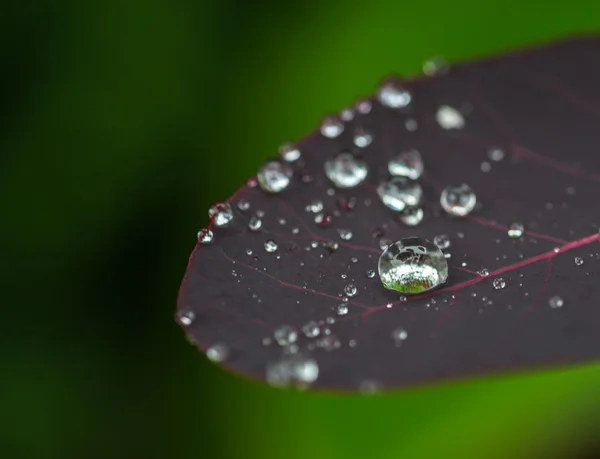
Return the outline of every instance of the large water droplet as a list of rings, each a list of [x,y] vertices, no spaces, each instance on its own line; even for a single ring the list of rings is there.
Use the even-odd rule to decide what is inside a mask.
[[[335,138],[342,134],[344,127],[343,122],[334,116],[326,116],[322,121],[320,127],[320,131],[323,136],[330,138]]]
[[[213,239],[213,233],[211,230],[204,228],[199,231],[197,235],[198,237],[198,241],[202,243],[203,244],[209,244]]]
[[[447,262],[442,252],[436,245],[425,239],[416,237],[412,237],[400,240],[388,246],[379,259],[378,270],[383,286],[387,289],[409,294],[418,294],[432,289],[446,282],[448,275],[448,267]]]
[[[549,299],[549,306],[552,308],[558,308],[562,307],[564,303],[563,299],[559,296],[554,296]]]
[[[378,186],[377,191],[383,203],[389,208],[395,211],[402,212],[407,206],[411,207],[416,206],[420,203],[422,196],[422,189],[419,183],[404,177],[393,177],[392,179],[383,182]]]
[[[269,193],[278,193],[287,188],[290,183],[293,172],[292,168],[289,165],[281,163],[277,161],[268,161],[261,166],[257,175],[258,183],[263,190]]]
[[[402,176],[416,181],[421,175],[424,169],[423,161],[419,151],[415,149],[404,151],[399,153],[390,160],[388,164],[388,169],[391,175],[396,176]]]
[[[281,145],[279,149],[279,154],[282,159],[287,162],[292,162],[296,161],[301,157],[301,153],[299,149],[294,145],[290,143],[286,143]]]
[[[411,94],[397,78],[388,78],[381,84],[377,92],[377,98],[381,104],[388,107],[397,109],[407,107],[410,103],[412,98]]]
[[[361,183],[366,177],[368,173],[368,167],[364,162],[353,157],[353,155],[349,153],[341,153],[334,158],[326,161],[324,167],[327,176],[338,188],[350,188],[355,187]]]
[[[298,337],[297,331],[291,326],[287,325],[280,325],[274,332],[274,338],[277,343],[281,346],[286,346],[296,342]]]
[[[399,219],[402,223],[408,226],[416,226],[420,224],[424,216],[424,212],[422,208],[418,207],[407,207],[400,213]]]
[[[493,280],[493,287],[496,289],[501,289],[505,288],[506,284],[504,279],[502,278],[497,278]]]
[[[220,227],[225,226],[233,219],[233,213],[231,207],[228,203],[214,203],[209,209],[208,215],[212,220],[215,225]]]
[[[266,378],[268,383],[274,386],[283,387],[293,386],[296,387],[304,387],[308,386],[318,378],[319,370],[318,363],[312,358],[299,353],[295,354],[285,356],[276,362],[269,364],[266,370]]]
[[[278,246],[276,242],[272,240],[267,240],[264,244],[264,248],[266,252],[271,253],[275,252],[277,250]]]
[[[229,349],[225,344],[219,343],[209,347],[206,351],[206,355],[208,359],[214,362],[221,362],[225,360],[229,354]]]
[[[524,229],[524,227],[522,223],[521,223],[516,222],[511,224],[507,232],[509,237],[514,238],[519,238],[523,235]]]
[[[469,214],[475,207],[477,200],[476,196],[472,189],[465,184],[447,186],[441,193],[440,202],[443,209],[448,213],[454,216],[463,217]]]
[[[436,115],[436,120],[439,125],[444,129],[448,130],[453,129],[462,129],[465,125],[465,121],[463,115],[459,111],[454,108],[447,105],[443,105],[438,108]]]

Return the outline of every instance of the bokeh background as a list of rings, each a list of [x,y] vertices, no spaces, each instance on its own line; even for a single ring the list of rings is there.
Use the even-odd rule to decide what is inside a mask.
[[[301,2],[116,0],[24,1],[3,3],[0,18],[0,173],[2,316],[0,375],[0,456],[4,458],[371,458],[466,458],[593,457],[599,414],[600,365],[496,377],[369,397],[307,394],[276,390],[231,376],[211,365],[186,340],[173,320],[177,291],[199,228],[207,223],[207,206],[230,195],[283,142],[296,139],[315,127],[322,115],[342,108],[358,96],[370,93],[383,75],[393,72],[416,74],[426,58],[438,54],[454,62],[575,33],[600,29],[600,3],[455,0],[419,2],[374,0],[341,3],[306,0]]]

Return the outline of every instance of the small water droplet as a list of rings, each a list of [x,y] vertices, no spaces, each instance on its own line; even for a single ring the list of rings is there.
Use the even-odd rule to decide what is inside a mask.
[[[418,127],[418,123],[415,119],[411,118],[408,118],[405,122],[405,127],[408,131],[412,132],[416,131]]]
[[[350,212],[351,211],[355,208],[356,204],[356,198],[352,197],[346,198],[348,197],[342,197],[337,200],[338,207],[342,210],[346,212]]]
[[[400,240],[390,245],[382,254],[379,260],[378,267],[379,275],[383,285],[387,289],[409,294],[418,294],[432,289],[446,282],[448,274],[448,267],[447,262],[441,250],[434,244],[423,238],[412,237]]]
[[[364,148],[371,144],[373,137],[371,132],[363,128],[357,127],[354,132],[353,142],[356,147],[360,148]]]
[[[320,333],[320,328],[317,322],[315,321],[309,321],[302,327],[302,331],[306,337],[311,338],[317,337]]]
[[[465,125],[465,121],[463,115],[459,111],[454,108],[447,105],[443,105],[438,108],[436,115],[436,120],[439,125],[444,129],[448,130],[453,129],[462,129]]]
[[[258,182],[256,178],[254,177],[252,177],[247,179],[246,184],[249,188],[255,188],[258,186]]]
[[[357,287],[353,284],[349,284],[344,287],[344,292],[348,297],[352,297],[356,295],[357,295],[358,291]]]
[[[250,206],[250,202],[244,199],[240,199],[237,204],[237,208],[242,211],[246,211],[249,210]]]
[[[184,308],[177,311],[175,317],[177,323],[182,326],[187,326],[191,325],[195,318],[195,313],[191,310],[187,308]]]
[[[387,107],[396,109],[403,108],[409,105],[412,98],[411,94],[404,86],[398,78],[392,77],[384,80],[377,90],[377,98],[381,104]]]
[[[343,121],[347,122],[353,120],[355,116],[354,111],[350,108],[345,108],[340,111],[340,119]]]
[[[252,216],[254,217],[251,217],[248,223],[248,228],[252,231],[256,231],[261,228],[262,224],[262,220],[256,216]]]
[[[477,201],[476,196],[472,189],[465,184],[447,186],[441,193],[440,202],[442,207],[448,214],[459,217],[463,217],[469,214],[474,208]]]
[[[401,345],[402,342],[407,339],[408,335],[407,331],[405,329],[401,328],[397,328],[393,330],[391,335],[396,345],[397,346]]]
[[[328,138],[335,138],[342,134],[344,127],[343,122],[334,116],[326,116],[322,121],[320,127],[320,131],[322,135]]]
[[[424,168],[423,160],[419,151],[415,149],[403,151],[394,156],[388,163],[388,170],[392,176],[402,176],[413,180],[417,180],[422,175]]]
[[[288,325],[280,325],[274,332],[274,338],[277,343],[281,346],[286,346],[296,342],[298,337],[297,331],[292,327]]]
[[[503,278],[497,278],[493,280],[493,287],[496,289],[503,289],[506,285],[506,284]]]
[[[523,223],[515,222],[510,225],[510,226],[507,233],[509,237],[514,238],[519,238],[523,235],[524,231],[524,227]]]
[[[225,226],[233,219],[233,212],[230,205],[227,203],[214,203],[209,209],[208,215],[212,220],[215,225],[220,227]]]
[[[368,278],[374,278],[376,274],[375,270],[371,269],[367,271],[366,274]]]
[[[449,69],[449,65],[443,58],[438,56],[435,56],[425,61],[423,65],[423,74],[430,76],[439,75],[447,73]]]
[[[264,346],[268,346],[272,344],[272,340],[271,337],[264,337],[262,340],[263,347]]]
[[[491,171],[491,164],[488,162],[484,162],[486,161],[482,162],[480,167],[482,172],[487,172]]]
[[[408,206],[401,212],[399,216],[399,220],[404,224],[408,226],[416,226],[420,224],[423,219],[424,215],[423,209],[419,207],[412,207]]]
[[[326,161],[324,167],[327,176],[338,188],[353,188],[360,184],[367,176],[368,172],[368,168],[365,162],[357,159],[350,153],[341,153],[334,158]]]
[[[229,354],[229,349],[225,344],[219,343],[209,347],[206,351],[206,355],[208,359],[214,362],[221,362],[225,360]]]
[[[246,252],[247,255],[250,256],[254,253],[253,252],[251,249],[247,249]]]
[[[268,383],[273,386],[280,387],[289,387],[289,386],[301,388],[306,387],[313,383],[318,379],[319,369],[317,362],[312,357],[306,356],[300,353],[296,353],[291,355],[286,355],[279,360],[268,365],[266,371],[266,378]]]
[[[419,183],[405,177],[394,177],[387,181],[383,181],[377,188],[377,192],[382,202],[389,208],[395,211],[400,212],[404,210],[406,206],[411,207],[417,206],[420,202],[422,197],[422,189]]]
[[[213,232],[210,230],[205,228],[200,230],[197,235],[198,237],[198,241],[203,244],[209,244],[213,239]]]
[[[324,228],[330,225],[332,221],[332,215],[327,212],[324,212],[317,214],[314,219],[315,222],[319,227]]]
[[[502,161],[504,159],[505,155],[504,151],[498,147],[491,147],[488,151],[488,158],[493,161],[496,162]]]
[[[294,145],[290,143],[285,143],[279,147],[279,154],[282,159],[287,162],[294,162],[301,158],[301,153],[299,149]]]
[[[326,323],[331,325],[335,323],[335,318],[333,317],[326,317],[325,321]]]
[[[346,241],[351,240],[353,236],[353,234],[350,230],[344,229],[338,229],[338,232],[340,236],[340,238]]]
[[[576,266],[581,266],[584,262],[583,258],[579,257],[575,257],[574,260]]]
[[[381,238],[379,241],[379,245],[381,249],[381,250],[385,250],[387,247],[391,245],[393,241],[391,239],[385,238]]]
[[[449,238],[446,234],[439,234],[441,235],[436,235],[433,240],[433,243],[439,247],[440,249],[444,250],[450,247],[451,243],[450,239]]]
[[[257,177],[260,187],[266,192],[275,194],[284,191],[289,185],[293,174],[293,170],[289,165],[276,161],[268,161],[261,166],[258,172]]]
[[[307,206],[307,211],[314,213],[318,213],[322,211],[323,209],[323,205],[322,201],[318,200],[316,200]]]
[[[574,195],[576,191],[574,187],[570,186],[566,188],[566,193],[570,195]]]
[[[562,307],[564,303],[563,299],[559,296],[554,296],[549,299],[549,306],[552,308],[558,308]]]
[[[478,273],[481,277],[487,277],[489,275],[489,271],[485,268],[483,268],[479,270]]]
[[[264,248],[266,252],[271,253],[275,252],[277,250],[278,246],[276,242],[272,240],[267,240],[264,244]]]
[[[343,304],[339,304],[336,308],[336,314],[340,316],[343,316],[347,314],[349,309],[348,310],[348,306],[346,304],[342,303]]]
[[[332,253],[338,250],[339,246],[339,245],[337,242],[333,241],[327,241],[323,243],[323,246],[327,249],[329,253]]]
[[[362,100],[358,100],[355,104],[356,110],[361,114],[365,115],[370,113],[372,109],[372,103],[370,100],[366,99],[360,99]]]
[[[337,349],[341,348],[341,341],[335,336],[330,334],[325,336],[319,340],[318,345],[320,347],[326,351],[330,352]]]

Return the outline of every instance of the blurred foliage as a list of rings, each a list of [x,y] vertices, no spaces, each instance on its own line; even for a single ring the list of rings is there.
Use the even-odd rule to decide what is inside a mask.
[[[453,62],[600,26],[600,4],[571,2],[553,5],[542,2],[456,0],[452,2],[397,2],[378,0],[341,4],[312,1],[274,4],[236,0],[204,2],[144,0],[46,2],[26,0],[4,4],[0,20],[0,101],[1,193],[3,257],[2,410],[1,457],[65,458],[70,457],[252,458],[449,457],[572,457],[584,446],[598,421],[599,366],[466,382],[367,398],[289,393],[257,385],[218,371],[189,346],[173,320],[175,296],[199,227],[206,224],[207,205],[232,193],[281,142],[300,137],[314,127],[322,115],[347,105],[357,96],[371,92],[379,79],[390,72],[417,73],[424,58],[440,54]]]

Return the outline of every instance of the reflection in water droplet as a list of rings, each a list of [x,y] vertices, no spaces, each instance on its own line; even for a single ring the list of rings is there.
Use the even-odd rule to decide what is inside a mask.
[[[281,145],[279,149],[279,154],[282,159],[287,162],[292,162],[296,161],[301,157],[301,153],[299,149],[294,145],[290,143],[286,143]]]
[[[584,262],[583,258],[579,257],[575,257],[574,260],[576,266],[581,266]]]
[[[423,209],[419,207],[407,207],[400,213],[399,219],[402,223],[408,226],[416,226],[420,224],[423,219],[424,215]]]
[[[357,287],[353,284],[349,284],[344,287],[344,291],[347,296],[350,297],[357,295],[358,291]]]
[[[412,97],[410,93],[397,78],[388,78],[381,84],[377,92],[377,98],[381,104],[388,107],[397,109],[406,107],[410,104]]]
[[[364,148],[371,144],[373,137],[370,131],[360,127],[355,129],[354,135],[353,142],[356,147],[360,148]]]
[[[344,128],[344,123],[334,116],[326,116],[322,121],[320,127],[320,131],[322,135],[328,138],[335,138],[339,136],[343,132]]]
[[[418,294],[432,289],[446,282],[448,275],[448,267],[447,262],[441,250],[431,242],[422,238],[412,237],[400,240],[390,245],[382,254],[379,260],[378,269],[383,286],[387,289],[409,294]]]
[[[449,248],[451,243],[449,238],[448,235],[444,234],[439,234],[441,235],[436,235],[433,240],[433,243],[443,250]]]
[[[346,304],[342,303],[343,304],[339,304],[336,308],[336,314],[340,316],[346,315],[348,312],[348,307]]]
[[[289,165],[281,163],[277,161],[268,161],[261,166],[258,172],[257,177],[260,187],[265,191],[269,193],[277,193],[281,192],[289,186],[293,174],[293,170]]]
[[[175,316],[176,322],[180,325],[184,326],[188,326],[191,325],[195,318],[195,313],[188,308],[184,308],[177,311]]]
[[[413,180],[417,180],[422,175],[424,168],[423,160],[419,151],[415,149],[403,151],[394,156],[388,163],[388,170],[392,176],[402,176]]]
[[[197,235],[198,237],[199,242],[203,244],[209,244],[213,239],[213,232],[210,230],[205,228],[200,230]]]
[[[462,129],[465,125],[465,121],[463,115],[457,110],[447,105],[443,105],[438,108],[436,115],[436,120],[439,125],[444,129],[448,130],[453,129]]]
[[[252,216],[254,217],[251,217],[248,223],[248,228],[252,231],[256,231],[261,228],[262,224],[262,220],[256,216]]]
[[[317,322],[315,321],[309,321],[302,327],[302,331],[306,337],[311,338],[317,337],[320,333],[320,328]]]
[[[559,296],[554,296],[549,299],[549,306],[552,308],[558,308],[562,307],[564,303],[563,299]]]
[[[395,211],[400,212],[404,210],[407,206],[412,207],[416,206],[420,203],[422,196],[422,190],[421,185],[417,182],[404,177],[394,177],[389,180],[383,182],[377,187],[377,192],[382,202],[389,208]]]
[[[264,248],[266,252],[271,253],[275,252],[277,250],[278,246],[276,242],[272,240],[267,240],[264,244]]]
[[[506,285],[506,284],[503,278],[497,278],[493,280],[493,287],[496,289],[503,289]]]
[[[510,226],[507,233],[509,237],[514,238],[519,238],[523,235],[524,231],[524,227],[522,223],[517,222],[513,222]]]
[[[286,387],[290,386],[299,388],[306,387],[313,383],[318,378],[319,370],[317,362],[312,358],[299,353],[285,356],[276,362],[269,364],[266,370],[266,376],[267,382],[273,386],[282,387]]]
[[[327,177],[339,188],[350,188],[355,187],[361,183],[366,177],[368,173],[368,167],[364,162],[353,157],[353,155],[349,153],[341,153],[334,158],[326,161],[324,166]]]
[[[210,347],[206,350],[206,355],[208,359],[214,362],[222,362],[227,358],[229,354],[229,350],[225,344],[220,343],[214,345]]]
[[[288,325],[280,325],[274,332],[274,338],[277,343],[281,346],[286,346],[293,343],[297,342],[298,335],[295,329]]]
[[[465,184],[447,186],[441,193],[440,202],[443,208],[448,214],[459,217],[463,217],[469,214],[475,207],[477,200],[476,196],[472,189]]]
[[[434,56],[426,61],[423,65],[423,73],[429,76],[438,75],[444,74],[448,72],[449,66],[447,62],[443,58],[438,56]]]
[[[209,209],[208,215],[212,220],[215,225],[220,227],[225,226],[233,219],[233,212],[229,204],[225,203],[214,203]]]

